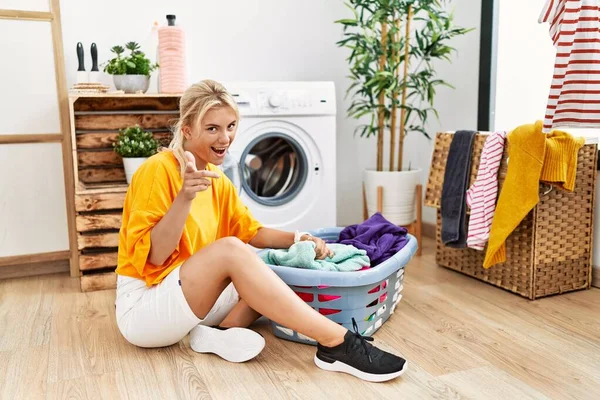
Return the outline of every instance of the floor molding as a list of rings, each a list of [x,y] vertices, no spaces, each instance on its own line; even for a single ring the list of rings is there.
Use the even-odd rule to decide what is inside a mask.
[[[69,272],[70,268],[69,260],[59,260],[55,261],[51,261],[35,263],[4,266],[0,269],[0,280],[5,279],[33,276],[58,273]]]
[[[593,266],[592,277],[592,286],[599,288],[600,288],[600,266]]]
[[[70,250],[60,251],[40,253],[28,254],[12,256],[0,257],[0,267],[3,268],[8,266],[25,265],[45,263],[57,261],[69,260],[70,256]]]

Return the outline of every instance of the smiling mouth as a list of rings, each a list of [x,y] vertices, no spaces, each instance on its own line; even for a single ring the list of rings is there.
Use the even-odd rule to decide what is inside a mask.
[[[212,150],[219,155],[223,155],[226,151],[228,149],[225,147],[211,147]]]

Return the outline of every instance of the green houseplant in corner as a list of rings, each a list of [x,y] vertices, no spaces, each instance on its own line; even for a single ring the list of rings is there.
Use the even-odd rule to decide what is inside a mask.
[[[126,93],[135,93],[140,92],[144,93],[148,90],[152,71],[158,68],[158,64],[152,63],[140,49],[139,43],[134,42],[127,42],[125,48],[131,53],[124,56],[125,50],[122,46],[115,46],[110,49],[116,56],[104,64],[104,72],[113,75],[113,81],[117,90],[122,90]]]
[[[377,136],[377,166],[375,170],[365,170],[363,177],[369,216],[376,212],[377,186],[383,186],[383,215],[394,224],[406,226],[414,222],[415,210],[415,191],[420,179],[421,170],[404,169],[404,138],[409,131],[419,132],[430,139],[426,129],[426,123],[432,114],[437,117],[437,112],[433,106],[436,89],[439,85],[452,86],[437,77],[433,62],[440,59],[450,61],[450,55],[454,49],[447,44],[451,39],[471,30],[453,26],[453,15],[445,10],[445,0],[350,0],[346,3],[354,17],[335,21],[343,26],[343,39],[336,43],[351,50],[348,59],[351,84],[347,90],[347,96],[352,95],[347,115],[364,122],[355,129],[363,137]],[[384,136],[389,136],[388,168],[384,170]],[[396,150],[399,154],[396,163]]]
[[[122,157],[126,176],[127,183],[130,183],[133,175],[142,163],[149,157],[157,153],[159,145],[159,143],[153,136],[151,132],[145,131],[137,125],[121,130],[115,142],[113,143],[114,151]]]

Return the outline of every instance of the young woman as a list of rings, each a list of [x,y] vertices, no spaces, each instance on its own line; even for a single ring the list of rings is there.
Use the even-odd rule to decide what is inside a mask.
[[[218,168],[235,136],[239,117],[237,105],[231,95],[217,82],[206,80],[193,85],[183,95],[180,101],[180,117],[170,147],[149,158],[135,173],[125,199],[119,245],[116,311],[118,327],[127,341],[141,347],[159,347],[173,345],[190,333],[190,346],[197,352],[212,352],[232,362],[246,361],[260,353],[265,343],[262,336],[246,327],[262,315],[316,340],[318,344],[314,360],[317,366],[325,370],[345,372],[369,381],[385,381],[401,375],[406,367],[405,360],[372,346],[357,332],[352,332],[321,315],[297,296],[246,244],[259,248],[288,248],[299,240],[315,241],[318,258],[322,259],[331,254],[322,239],[305,234],[280,231],[262,226],[240,200],[232,183]]]

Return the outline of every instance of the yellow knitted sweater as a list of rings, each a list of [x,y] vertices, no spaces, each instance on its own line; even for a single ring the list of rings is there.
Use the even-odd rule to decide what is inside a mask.
[[[578,151],[584,145],[584,138],[574,138],[566,132],[555,130],[547,135],[542,132],[542,122],[538,121],[533,124],[527,124],[517,127],[507,135],[509,165],[506,177],[501,189],[491,227],[487,250],[483,266],[487,268],[506,261],[505,242],[508,237],[539,201],[539,182],[544,181],[568,191],[573,191],[575,184]]]

